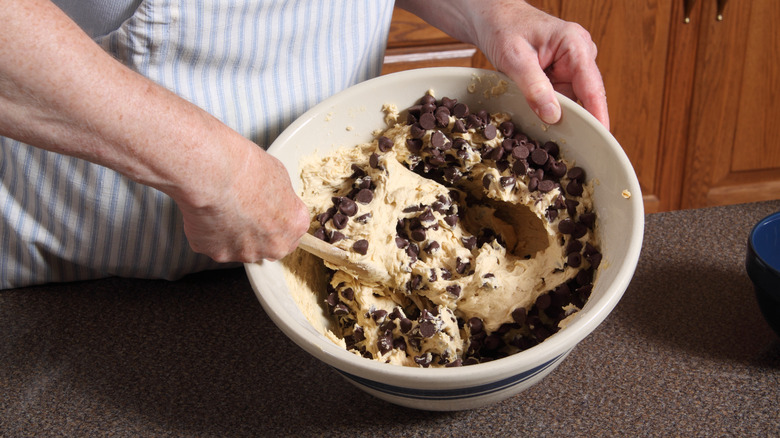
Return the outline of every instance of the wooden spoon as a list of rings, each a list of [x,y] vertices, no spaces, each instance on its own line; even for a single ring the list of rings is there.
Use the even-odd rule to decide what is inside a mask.
[[[317,238],[310,234],[306,233],[301,238],[299,244],[300,248],[338,267],[362,281],[375,284],[389,284],[390,276],[386,270],[381,270],[370,264],[362,262],[350,260],[349,253]]]

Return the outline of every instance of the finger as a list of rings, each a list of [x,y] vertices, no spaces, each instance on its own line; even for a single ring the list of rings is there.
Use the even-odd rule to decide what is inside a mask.
[[[503,72],[515,82],[523,93],[531,108],[544,123],[551,124],[557,123],[561,116],[561,109],[552,84],[540,65],[537,52],[530,47],[521,45],[504,67]]]
[[[606,95],[606,91],[598,69],[588,71],[576,76],[572,86],[574,93],[588,112],[589,112],[609,130],[610,126],[608,109]]]

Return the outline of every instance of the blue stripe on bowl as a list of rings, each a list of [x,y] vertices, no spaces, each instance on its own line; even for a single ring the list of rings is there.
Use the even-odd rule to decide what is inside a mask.
[[[341,374],[359,384],[371,389],[394,396],[409,398],[431,400],[451,400],[477,397],[501,391],[521,383],[534,377],[554,365],[564,357],[566,352],[536,367],[513,376],[491,383],[465,388],[443,389],[423,389],[400,387],[367,379],[336,369]]]

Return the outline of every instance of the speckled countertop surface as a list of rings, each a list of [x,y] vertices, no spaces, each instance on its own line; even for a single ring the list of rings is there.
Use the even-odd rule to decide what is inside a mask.
[[[400,408],[366,395],[294,345],[274,326],[257,301],[242,268],[198,274],[176,282],[116,279],[0,291],[0,436],[353,436],[549,435],[562,436],[780,436],[780,341],[761,317],[743,264],[747,235],[754,223],[780,208],[780,201],[770,202],[648,215],[643,249],[635,277],[616,309],[553,373],[533,388],[501,403],[473,411],[434,413]]]

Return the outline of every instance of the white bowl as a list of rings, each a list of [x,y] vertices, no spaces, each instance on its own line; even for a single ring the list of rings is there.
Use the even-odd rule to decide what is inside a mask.
[[[317,330],[304,315],[292,297],[280,262],[264,262],[244,265],[250,281],[264,309],[281,330],[303,349],[332,367],[358,387],[377,397],[396,404],[426,410],[456,410],[476,408],[508,398],[535,384],[557,367],[573,348],[602,322],[618,302],[631,280],[639,257],[643,235],[644,216],[641,192],[634,170],[623,150],[610,133],[593,117],[580,106],[561,95],[562,119],[558,124],[550,126],[541,123],[530,109],[521,93],[508,78],[495,72],[468,68],[428,68],[397,73],[370,80],[347,89],[315,106],[287,128],[269,148],[269,152],[284,163],[298,192],[302,189],[298,165],[301,157],[317,153],[322,155],[341,147],[370,141],[375,130],[386,128],[382,104],[393,103],[401,110],[412,105],[431,88],[436,96],[455,98],[471,107],[510,113],[515,123],[534,139],[558,141],[564,156],[580,165],[595,182],[593,200],[599,223],[602,260],[591,296],[584,307],[566,327],[536,346],[516,354],[489,362],[455,368],[416,368],[393,365],[362,358],[338,346]],[[507,83],[505,91],[499,87],[501,79]]]

